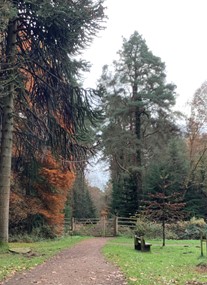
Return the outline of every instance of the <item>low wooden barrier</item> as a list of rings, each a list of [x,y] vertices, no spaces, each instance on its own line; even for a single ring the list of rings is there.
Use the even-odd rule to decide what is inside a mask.
[[[111,218],[108,218],[104,216],[105,217],[97,218],[86,218],[78,219],[74,218],[65,220],[65,226],[66,232],[70,233],[70,234],[74,232],[82,232],[84,235],[84,231],[92,235],[96,234],[100,236],[116,236],[121,233],[125,233],[127,231],[131,231],[132,236],[136,227],[137,219],[135,218],[131,218],[121,217],[115,216]],[[91,234],[90,232],[91,229]]]

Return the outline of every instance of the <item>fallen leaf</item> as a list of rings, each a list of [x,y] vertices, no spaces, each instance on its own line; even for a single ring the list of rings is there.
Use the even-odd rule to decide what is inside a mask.
[[[128,278],[131,279],[129,280],[134,282],[137,281],[137,278],[132,277]]]

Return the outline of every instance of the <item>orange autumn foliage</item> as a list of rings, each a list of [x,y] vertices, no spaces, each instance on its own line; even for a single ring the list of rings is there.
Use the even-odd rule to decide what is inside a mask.
[[[40,212],[45,218],[56,234],[61,234],[63,230],[64,220],[64,213],[63,213],[69,189],[71,189],[75,179],[75,174],[67,169],[61,169],[61,165],[54,159],[50,152],[48,152],[44,159],[44,167],[40,171],[40,175],[44,178],[45,183],[37,186],[37,190],[38,194],[41,198],[41,200],[44,204],[43,208]]]
[[[10,199],[10,221],[12,225],[16,226],[31,218],[29,216],[42,215],[54,234],[56,235],[60,235],[63,233],[64,225],[64,210],[69,190],[70,190],[74,182],[75,178],[75,174],[69,170],[62,167],[61,163],[58,163],[54,158],[50,152],[48,152],[41,161],[44,167],[40,168],[39,174],[42,179],[42,182],[36,182],[32,185],[36,192],[36,195],[28,195],[21,190],[21,186],[19,182],[18,177],[12,177],[12,183]]]
[[[10,221],[17,224],[26,219],[28,215],[28,209],[24,200],[24,196],[19,193],[17,193],[13,191],[11,191],[10,200]]]
[[[10,220],[12,224],[16,224],[17,225],[25,220],[27,220],[29,215],[35,215],[41,213],[43,208],[43,205],[40,199],[37,197],[26,196],[19,192],[18,191],[16,192],[12,189],[10,197]]]

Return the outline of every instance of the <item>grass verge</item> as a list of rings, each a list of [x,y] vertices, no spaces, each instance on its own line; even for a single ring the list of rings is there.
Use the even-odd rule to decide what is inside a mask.
[[[83,237],[78,237],[75,236],[71,237],[65,237],[60,239],[31,243],[10,243],[9,246],[10,249],[17,248],[30,248],[32,253],[26,254],[17,254],[9,252],[0,252],[0,281],[7,277],[12,275],[18,271],[20,271],[31,268],[37,265],[43,263],[47,259],[62,250],[68,248],[84,239]]]
[[[189,240],[183,241],[167,241],[166,246],[161,248],[162,241],[146,241],[152,243],[151,253],[146,253],[134,250],[134,243],[133,239],[121,238],[117,238],[112,240],[103,248],[103,252],[108,259],[117,264],[126,277],[129,285],[133,284],[136,285],[167,285],[176,284],[180,285],[203,284],[207,284],[207,257],[200,257],[199,241]]]

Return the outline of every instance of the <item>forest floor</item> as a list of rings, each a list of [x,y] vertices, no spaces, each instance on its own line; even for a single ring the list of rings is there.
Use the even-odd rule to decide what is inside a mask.
[[[102,247],[106,244],[108,238],[93,238],[91,239],[82,241],[71,248],[64,250],[42,264],[37,266],[31,270],[16,274],[12,277],[0,283],[0,285],[28,285],[32,284],[49,285],[120,285],[128,285],[124,277],[117,267],[107,261],[103,256],[101,252]]]

